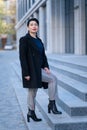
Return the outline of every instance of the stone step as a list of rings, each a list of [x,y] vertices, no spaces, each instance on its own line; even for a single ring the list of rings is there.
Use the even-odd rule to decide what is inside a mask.
[[[46,124],[49,124],[52,130],[76,130],[74,129],[83,130],[87,130],[87,116],[72,116],[72,117],[70,116],[65,112],[58,106],[58,109],[64,113],[61,115],[55,115],[51,113],[52,114],[48,114],[48,108],[47,110],[48,100],[48,95],[42,90],[44,89],[39,89],[37,95],[36,102],[39,109],[39,110],[37,108],[37,112],[40,113],[39,111],[42,111],[41,112],[40,117],[41,115],[42,114],[45,119],[45,121],[40,123],[36,123],[32,121],[29,123],[26,122],[26,123],[29,129],[34,130],[34,129],[36,130],[40,128],[40,127],[44,129],[42,130],[47,130],[51,129],[47,127],[48,125]],[[26,100],[25,102],[26,98],[26,90],[22,88],[21,84],[18,83],[21,83],[21,72],[19,66],[19,64],[14,64],[13,66],[12,64],[15,73],[16,75],[17,76],[13,75],[12,74],[13,80],[16,80],[11,84],[14,85],[14,88],[17,94],[19,99],[18,99],[20,103],[21,106],[22,104],[22,109],[25,120],[26,121],[26,106],[25,108],[26,104]],[[64,95],[68,97],[67,101],[71,102],[71,106],[73,103],[72,104],[72,100],[68,100],[70,99],[67,94],[67,93],[64,92]],[[65,108],[65,104],[63,104],[63,109]],[[19,78],[18,79],[18,80],[14,78],[15,77]],[[58,89],[62,89],[61,87],[58,87]],[[60,103],[60,99],[58,101],[58,103]],[[61,96],[61,93],[58,94],[60,94],[59,98]],[[63,92],[60,90],[59,90],[59,92]]]
[[[81,100],[69,92],[58,86],[58,96],[59,94],[58,101],[59,105],[71,116],[82,116],[87,115],[87,103]],[[20,67],[17,65],[16,65],[17,67],[15,70],[17,74],[21,81],[21,77],[20,72],[16,71],[20,69],[17,69],[18,68]]]
[[[48,95],[42,90],[44,89],[39,89],[38,92],[36,100],[38,106],[42,113],[44,117],[45,118],[52,129],[53,130],[78,130],[76,129],[81,130],[87,130],[87,116],[82,116],[84,117],[78,116],[72,117],[67,114],[58,106],[57,106],[60,111],[62,111],[62,115],[54,115],[53,113],[49,114],[47,109],[48,101]]]
[[[60,86],[58,86],[58,91],[57,102],[60,107],[61,105],[61,107],[68,115],[73,116],[87,116],[87,102],[85,102],[80,99],[71,93],[64,89]],[[45,89],[46,93],[48,93],[47,89],[46,91]]]
[[[83,71],[87,71],[87,64],[86,59],[87,61],[87,56],[83,56],[85,57],[81,56],[70,55],[66,55],[62,56],[64,55],[58,55],[54,54],[50,55],[52,54],[48,55],[48,60],[55,63],[66,66],[73,68],[75,68]]]
[[[81,82],[66,76],[55,71],[52,72],[57,76],[58,84],[59,85],[70,92],[84,101],[87,101],[87,84],[85,84]]]
[[[74,95],[72,94],[68,91],[59,86],[58,87],[58,100],[57,100],[59,105],[64,109],[62,110],[64,110],[71,116],[87,116],[87,102],[85,102],[80,99]]]
[[[66,75],[69,77],[73,78],[74,79],[82,82],[86,84],[87,84],[87,72],[82,71],[77,69],[68,67],[63,65],[58,65],[57,63],[49,62],[50,66],[50,68],[51,68],[59,73]]]
[[[51,62],[57,63],[58,65],[62,65],[66,66],[77,69],[84,71],[86,71],[87,73],[87,66],[79,65],[80,64],[71,63],[67,61],[66,63],[66,61],[62,61],[57,59],[50,59],[50,57],[48,61]]]

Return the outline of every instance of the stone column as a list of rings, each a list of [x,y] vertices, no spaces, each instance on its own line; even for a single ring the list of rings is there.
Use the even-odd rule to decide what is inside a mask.
[[[47,52],[52,53],[53,51],[54,42],[54,38],[52,38],[56,35],[54,34],[53,33],[53,29],[54,31],[53,27],[54,15],[52,15],[52,11],[54,7],[53,6],[53,0],[47,0],[46,5],[46,9],[47,23]]]
[[[45,33],[44,21],[45,23],[44,14],[44,9],[45,8],[41,7],[39,9],[39,33],[41,40],[42,38],[43,44],[45,42],[44,40],[45,38],[44,39],[45,35],[44,33]]]
[[[54,46],[53,51],[57,53],[57,52],[61,51],[59,50],[60,46],[60,0],[55,0],[54,2],[55,6],[54,4],[55,7],[53,8],[54,10],[54,16],[55,14],[54,20],[55,24],[54,22],[54,27],[55,35],[53,36],[54,38],[55,43]]]
[[[32,5],[32,0],[30,0],[30,8]]]
[[[21,13],[22,11],[21,16],[22,18],[24,14],[24,9],[23,0],[21,0],[21,10],[22,8]]]
[[[65,0],[60,0],[60,53],[65,53]]]
[[[81,55],[86,53],[85,50],[86,45],[85,34],[85,0],[74,0],[74,17],[75,15],[74,20],[74,32],[75,36],[74,34],[75,40],[75,54],[81,54]]]
[[[59,53],[64,53],[65,51],[65,4],[64,0],[55,0],[54,4],[55,2],[55,9],[54,7],[55,13],[54,12],[55,16],[55,23],[54,28],[55,34],[54,39],[55,37],[54,42],[55,40],[54,52]]]
[[[48,52],[63,53],[65,52],[65,0],[48,0],[47,3],[47,48]]]
[[[16,13],[18,16],[18,22],[20,20],[21,14],[21,1],[19,0],[20,1],[15,3],[17,3],[16,8],[17,9],[16,12],[18,9],[18,13]]]
[[[29,8],[29,0],[27,0],[27,12]]]
[[[26,0],[23,0],[23,4],[24,10],[24,15],[26,12]]]

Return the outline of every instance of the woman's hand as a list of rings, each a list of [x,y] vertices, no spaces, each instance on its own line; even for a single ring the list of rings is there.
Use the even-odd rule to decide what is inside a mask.
[[[49,73],[50,75],[50,70],[46,67],[44,69],[48,75]]]
[[[30,80],[30,76],[25,76],[25,79],[29,81]]]

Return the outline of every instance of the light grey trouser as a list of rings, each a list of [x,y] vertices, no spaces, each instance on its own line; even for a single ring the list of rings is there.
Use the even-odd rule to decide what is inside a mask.
[[[46,71],[42,69],[42,81],[44,82],[48,82],[48,90],[49,100],[55,100],[55,99],[57,92],[57,80],[56,75],[55,77],[52,73],[48,74],[45,72]],[[31,110],[35,110],[35,99],[37,92],[38,89],[36,88],[30,88],[28,89],[28,93],[27,100],[28,106]]]

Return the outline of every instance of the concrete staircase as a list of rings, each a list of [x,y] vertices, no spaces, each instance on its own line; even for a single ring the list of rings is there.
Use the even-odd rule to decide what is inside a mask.
[[[57,105],[58,109],[64,113],[61,115],[48,114],[47,106],[48,104],[48,97],[47,90],[39,89],[38,92],[36,102],[37,100],[37,106],[39,110],[40,110],[46,121],[48,123],[52,130],[87,130],[87,61],[87,57],[71,56],[66,55],[66,56],[48,55],[48,56],[50,67],[55,75],[57,76],[58,82],[58,90]],[[20,80],[21,78],[20,67],[18,62],[14,63],[14,69]]]

